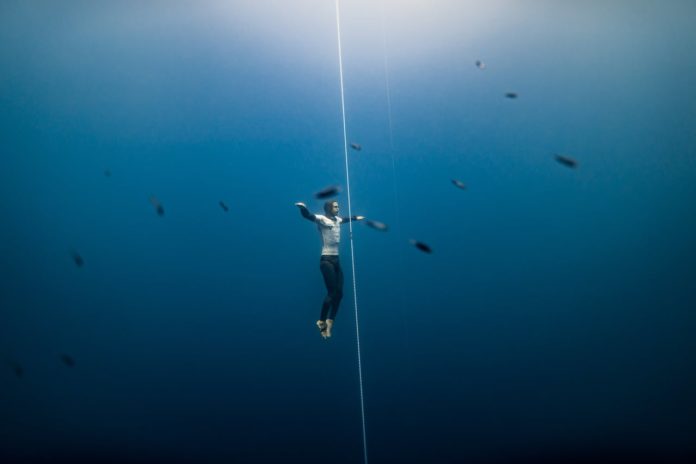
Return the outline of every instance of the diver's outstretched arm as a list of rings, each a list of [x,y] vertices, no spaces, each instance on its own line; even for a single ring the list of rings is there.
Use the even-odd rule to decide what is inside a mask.
[[[302,216],[307,219],[313,222],[317,221],[316,220],[316,216],[314,214],[310,213],[305,204],[301,202],[294,203],[299,209]]]
[[[342,217],[342,222],[359,221],[365,219],[365,216],[355,215],[351,217]]]

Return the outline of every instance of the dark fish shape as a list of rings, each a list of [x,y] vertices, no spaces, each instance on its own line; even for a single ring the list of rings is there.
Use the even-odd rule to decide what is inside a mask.
[[[74,367],[75,365],[75,359],[70,356],[66,354],[62,354],[60,357],[62,361],[66,366],[70,367]]]
[[[478,67],[480,69],[484,69],[486,68],[486,64],[480,60],[477,60],[475,63],[476,67]]]
[[[76,266],[80,268],[84,266],[84,260],[80,254],[75,251],[72,251],[71,254],[73,260]]]
[[[466,184],[465,184],[461,181],[456,179],[452,179],[451,182],[457,187],[463,190],[466,190],[467,188]]]
[[[432,249],[427,245],[424,243],[411,239],[409,242],[417,248],[423,252],[428,254],[432,253]]]
[[[379,221],[367,219],[366,218],[365,223],[366,225],[376,230],[382,231],[386,231],[388,230],[388,226],[384,223]]]
[[[569,157],[562,155],[558,154],[554,154],[554,159],[561,164],[570,168],[575,168],[578,166],[578,162],[575,160]]]
[[[357,151],[361,151],[362,150],[362,146],[360,144],[356,143],[350,143],[350,147],[355,150]]]
[[[225,211],[223,212],[228,212],[229,210],[228,206],[222,201],[219,202],[220,207]]]
[[[336,185],[332,186],[330,186],[325,188],[314,194],[315,198],[320,199],[324,199],[329,198],[335,196],[339,193],[340,193],[340,187]]]
[[[507,92],[506,94],[505,92],[505,97],[509,98],[510,99],[514,99],[518,98],[518,94],[514,92]]]
[[[149,200],[150,200],[151,204],[156,208],[156,212],[159,216],[163,216],[164,214],[164,209],[162,205],[159,201],[155,196],[151,196]]]
[[[13,361],[9,361],[9,363],[16,376],[19,378],[23,378],[24,371],[23,367],[18,363]]]

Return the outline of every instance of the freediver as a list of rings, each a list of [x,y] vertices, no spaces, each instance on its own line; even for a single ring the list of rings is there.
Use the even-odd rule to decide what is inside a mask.
[[[310,213],[305,204],[301,202],[295,203],[304,218],[316,223],[322,239],[322,250],[320,260],[320,268],[327,291],[321,308],[320,317],[316,323],[322,337],[326,339],[331,338],[333,325],[343,294],[343,286],[344,276],[340,265],[339,258],[340,224],[346,222],[363,220],[365,216],[338,217],[339,207],[337,200],[329,200],[324,203],[324,215]]]

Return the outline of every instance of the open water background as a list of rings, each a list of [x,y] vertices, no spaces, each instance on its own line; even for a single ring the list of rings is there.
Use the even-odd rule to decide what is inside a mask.
[[[341,5],[348,138],[364,147],[349,153],[353,212],[391,225],[385,234],[356,223],[354,236],[369,462],[688,462],[696,456],[696,98],[696,4],[689,1],[372,2],[344,0]],[[292,203],[304,200],[315,213],[322,208],[312,193],[332,183],[345,187],[338,200],[347,216],[334,3],[330,1],[62,2],[4,0],[0,7],[0,458],[4,462],[361,462],[363,450],[348,230],[344,230],[341,250],[347,293],[331,341],[321,340],[314,326],[324,291],[318,264],[320,245],[316,227],[301,218]],[[580,162],[575,171],[554,162],[553,153],[564,153]],[[428,243],[435,251],[427,256],[408,244],[411,238]],[[148,198],[159,198],[166,214],[158,217]],[[74,357],[74,368],[60,362],[62,353]],[[72,262],[73,250],[85,259],[83,268]],[[467,191],[455,189],[450,179],[466,182]],[[388,72],[391,119],[390,129],[385,68]]]

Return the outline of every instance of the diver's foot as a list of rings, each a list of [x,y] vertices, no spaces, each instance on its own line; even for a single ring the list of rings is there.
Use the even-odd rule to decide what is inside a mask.
[[[331,333],[334,322],[333,320],[327,318],[326,323],[325,338],[330,338],[332,335],[332,333]]]
[[[319,329],[321,336],[325,339],[327,338],[326,334],[327,324],[325,321],[319,320],[316,323],[316,324]]]

